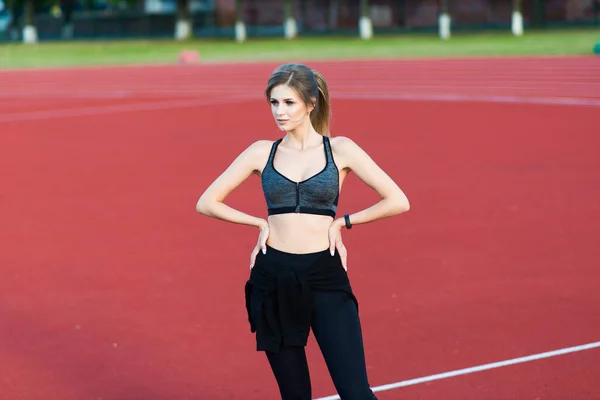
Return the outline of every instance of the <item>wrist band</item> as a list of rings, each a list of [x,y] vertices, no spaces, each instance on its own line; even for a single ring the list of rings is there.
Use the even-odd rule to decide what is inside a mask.
[[[346,214],[344,215],[345,225],[347,229],[351,229],[352,227],[352,225],[350,221],[349,216],[350,215]]]

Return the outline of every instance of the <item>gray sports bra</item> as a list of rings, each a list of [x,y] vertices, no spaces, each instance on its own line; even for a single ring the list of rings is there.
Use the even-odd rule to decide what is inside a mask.
[[[298,213],[334,216],[335,218],[339,195],[339,172],[333,158],[329,138],[323,135],[324,150],[326,161],[324,169],[311,177],[300,182],[295,182],[286,177],[274,168],[273,162],[276,151],[283,138],[278,139],[272,146],[268,161],[262,173],[262,186],[268,209],[268,215],[272,215],[288,213]]]

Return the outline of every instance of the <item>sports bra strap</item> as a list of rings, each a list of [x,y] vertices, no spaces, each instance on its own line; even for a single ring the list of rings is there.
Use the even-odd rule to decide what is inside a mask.
[[[274,155],[279,144],[282,140],[284,138],[280,138],[273,143],[267,163],[272,165],[273,163],[273,161]]]
[[[329,137],[325,136],[323,136],[324,145],[328,164],[335,165],[333,158],[330,142]]]

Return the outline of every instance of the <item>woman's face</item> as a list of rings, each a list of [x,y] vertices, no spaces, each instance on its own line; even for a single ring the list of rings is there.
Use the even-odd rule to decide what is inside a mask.
[[[308,108],[303,101],[298,95],[295,90],[287,85],[283,84],[274,87],[271,91],[270,96],[271,111],[276,122],[280,130],[285,131],[291,131],[304,124],[310,121],[310,112],[312,108]]]

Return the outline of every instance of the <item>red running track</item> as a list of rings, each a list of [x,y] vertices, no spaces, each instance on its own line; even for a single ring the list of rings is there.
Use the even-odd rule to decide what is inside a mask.
[[[77,70],[7,71],[0,73],[0,168],[3,172],[0,242],[0,399],[20,400],[77,399],[277,399],[275,384],[263,355],[255,352],[243,305],[243,284],[248,275],[247,258],[256,238],[254,230],[196,216],[194,206],[201,191],[252,140],[278,137],[260,93],[275,63],[231,66],[94,68]],[[395,178],[411,199],[412,209],[407,215],[362,226],[344,236],[350,251],[349,272],[361,306],[370,380],[376,386],[600,340],[599,300],[600,162],[597,158],[600,60],[584,58],[562,58],[314,63],[329,79],[333,100],[334,134],[350,136]],[[596,399],[599,349],[592,350],[381,392],[380,399]],[[231,196],[229,204],[260,216],[266,213],[258,182],[253,178]],[[352,177],[345,186],[339,212],[352,212],[377,200],[370,190]],[[308,347],[315,398],[335,393],[313,339]]]

